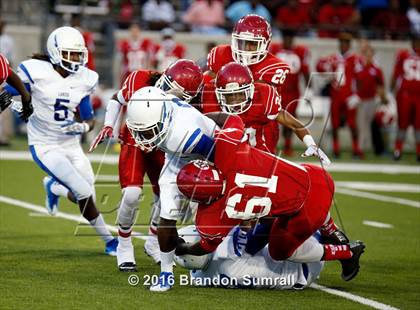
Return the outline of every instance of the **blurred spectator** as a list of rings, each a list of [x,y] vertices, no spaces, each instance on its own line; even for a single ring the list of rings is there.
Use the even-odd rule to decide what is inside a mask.
[[[166,28],[161,31],[162,39],[161,43],[155,45],[154,58],[155,67],[156,67],[158,71],[164,71],[169,65],[173,63],[177,60],[185,57],[186,48],[183,44],[177,43],[174,39],[175,33],[172,28]]]
[[[144,21],[147,22],[148,28],[152,30],[160,30],[164,28],[169,26],[175,20],[175,16],[174,9],[171,3],[167,1],[157,0],[148,0],[144,5],[142,9],[142,16]]]
[[[14,59],[14,55],[15,51],[14,44],[12,37],[4,33],[4,28],[5,30],[6,23],[0,19],[0,53],[2,53],[7,59],[11,65],[13,65]]]
[[[11,109],[7,109],[7,110],[0,114],[0,146],[5,146],[9,145],[11,137],[13,133],[13,117]],[[0,52],[6,57],[9,62],[11,66],[13,66],[12,62],[14,61],[15,57],[15,53],[14,42],[12,38],[8,35],[4,33],[6,23],[0,20]]]
[[[384,31],[385,38],[392,39],[405,38],[410,26],[410,23],[407,17],[406,13],[398,0],[390,0],[390,6],[388,10],[383,11],[376,15],[373,20],[371,25],[379,29]]]
[[[144,69],[150,69],[151,65],[151,54],[153,50],[153,43],[150,39],[141,37],[141,31],[140,27],[137,23],[133,23],[129,29],[129,37],[119,42],[119,49],[122,55],[122,74],[121,85],[129,74],[135,70]]]
[[[363,154],[359,146],[358,127],[357,129],[356,118],[357,111],[356,106],[360,100],[357,95],[355,87],[356,83],[356,74],[357,70],[360,65],[360,59],[355,53],[351,52],[351,47],[352,35],[349,33],[340,33],[338,37],[339,47],[338,53],[319,59],[316,67],[318,72],[323,72],[332,77],[330,91],[330,118],[332,127],[333,149],[333,154],[337,159],[340,155],[340,150],[339,129],[347,123],[351,131],[352,147],[353,156],[357,158],[363,158]]]
[[[88,50],[88,60],[87,67],[90,69],[95,71],[96,66],[95,65],[95,44],[93,36],[93,33],[90,32],[81,27],[81,18],[80,14],[74,14],[76,15],[72,15],[71,22],[71,26],[76,28],[82,33],[86,46]]]
[[[372,146],[371,125],[374,119],[376,110],[379,104],[379,100],[384,104],[388,103],[385,93],[384,86],[384,79],[382,70],[375,62],[374,58],[375,50],[369,45],[368,41],[363,41],[361,45],[361,55],[360,66],[356,72],[357,95],[359,96],[360,100],[357,111],[357,124],[359,131],[359,143],[362,151],[365,151]]]
[[[411,32],[415,33],[420,36],[420,0],[411,0],[411,6],[407,12],[407,18],[409,19],[411,26]]]
[[[301,5],[297,0],[289,0],[285,6],[282,6],[277,10],[276,21],[279,28],[292,28],[297,30],[310,24],[310,18],[309,13],[306,7]]]
[[[361,24],[365,27],[369,27],[376,16],[379,13],[384,10],[388,9],[389,1],[390,0],[359,0],[358,3],[358,8],[360,12],[361,18]]]
[[[319,37],[337,37],[339,31],[344,28],[348,29],[349,27],[354,25],[358,21],[358,16],[357,12],[354,8],[348,1],[342,0],[332,0],[330,4],[324,4],[321,8],[319,12],[319,17],[318,19],[321,30],[319,30]]]
[[[271,20],[271,16],[269,12],[265,6],[261,4],[259,0],[251,0],[249,1],[241,1],[235,2],[228,7],[226,11],[226,15],[232,23],[236,23],[239,19],[246,15],[251,14],[255,14],[264,17],[270,24]]]
[[[114,0],[110,2],[112,10],[113,16],[114,14],[117,18],[117,22],[119,27],[122,28],[127,28],[132,22],[134,18],[136,10],[132,0]]]
[[[416,149],[417,161],[420,162],[420,103],[419,99],[420,79],[420,36],[412,35],[411,48],[398,51],[394,67],[394,71],[391,83],[391,88],[395,93],[397,103],[398,123],[398,130],[394,148],[394,160],[400,160],[402,155],[407,130],[410,126],[414,126],[414,136],[416,143]]]
[[[225,24],[224,10],[224,6],[222,1],[214,0],[195,0],[188,9],[183,17],[183,21],[190,26],[193,32],[209,34],[223,34],[227,32],[221,27]]]

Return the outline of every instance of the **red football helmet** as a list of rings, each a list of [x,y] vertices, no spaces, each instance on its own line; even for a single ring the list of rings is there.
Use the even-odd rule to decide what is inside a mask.
[[[247,66],[253,64],[259,63],[264,59],[268,52],[268,47],[270,43],[272,35],[270,24],[262,17],[258,15],[250,14],[241,18],[235,25],[233,30],[231,43],[232,55],[235,61]]]
[[[201,69],[194,61],[183,59],[179,59],[168,67],[156,83],[155,86],[167,92],[171,90],[177,90],[181,93],[179,97],[189,103],[200,91],[202,87],[203,83],[203,74]],[[178,95],[177,92],[173,94]]]
[[[254,87],[252,74],[249,69],[249,68],[241,64],[234,62],[230,62],[221,68],[218,73],[216,79],[216,97],[224,112],[234,114],[240,114],[246,112],[251,106],[254,93]]]
[[[225,188],[225,179],[221,171],[215,167],[212,163],[202,160],[193,160],[184,166],[179,172],[177,176],[177,184],[179,191],[189,199],[196,202],[208,204],[219,199],[224,194]]]

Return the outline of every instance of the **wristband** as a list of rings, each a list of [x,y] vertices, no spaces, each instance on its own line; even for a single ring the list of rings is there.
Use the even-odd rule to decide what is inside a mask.
[[[312,136],[310,135],[305,135],[302,140],[307,147],[311,146],[316,145],[316,144]]]

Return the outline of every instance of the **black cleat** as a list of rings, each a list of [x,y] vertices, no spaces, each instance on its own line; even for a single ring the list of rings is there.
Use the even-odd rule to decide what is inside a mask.
[[[342,266],[342,272],[341,276],[344,281],[349,281],[351,280],[358,274],[360,267],[359,263],[360,257],[364,252],[365,246],[363,242],[358,240],[359,241],[354,241],[350,243],[349,244],[350,250],[352,251],[353,255],[350,259],[343,260],[339,260]]]
[[[393,154],[393,157],[394,161],[398,161],[401,160],[402,155],[400,151],[396,150],[395,150]]]
[[[135,263],[131,262],[124,262],[118,266],[119,270],[123,272],[137,272],[137,267]]]
[[[340,230],[335,230],[331,235],[327,236],[322,236],[322,243],[324,244],[343,245],[347,244],[350,242],[347,236]]]

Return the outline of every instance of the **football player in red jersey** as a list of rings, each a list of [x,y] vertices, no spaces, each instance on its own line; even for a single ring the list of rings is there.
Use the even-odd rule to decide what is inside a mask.
[[[20,78],[11,68],[5,56],[0,53],[0,87],[5,81],[11,86],[10,88],[6,86],[4,91],[0,91],[0,113],[7,109],[8,106],[12,104],[12,96],[20,95],[22,102],[22,113],[21,111],[20,116],[23,120],[27,120],[32,113],[33,109],[31,102],[31,97],[30,93],[26,89],[24,84]]]
[[[168,66],[174,62],[179,59],[184,58],[186,51],[185,46],[181,44],[176,42],[174,39],[175,31],[171,28],[165,28],[161,31],[162,39],[161,43],[154,46],[153,59],[154,65],[157,69],[157,70],[161,71],[165,70]]]
[[[211,91],[209,83],[206,86],[202,101],[202,109],[204,113],[213,112],[222,110],[227,113],[239,115],[244,123],[246,128],[245,132],[248,136],[248,140],[251,146],[270,152],[265,143],[266,139],[265,127],[268,122],[274,121],[290,129],[306,144],[308,148],[302,156],[318,156],[326,166],[331,163],[323,151],[318,148],[308,129],[299,121],[292,116],[289,112],[281,108],[281,99],[274,87],[265,83],[254,82],[249,68],[238,63],[232,62],[222,67],[217,74],[215,82],[215,91]],[[214,104],[216,100],[218,104]]]
[[[180,240],[176,250],[177,255],[191,254],[198,255],[213,252],[232,228],[242,222],[261,218],[270,222],[270,230],[267,237],[269,254],[275,260],[286,260],[312,262],[323,260],[340,260],[343,268],[342,277],[346,282],[355,277],[359,269],[359,259],[364,250],[364,244],[359,241],[350,243],[345,235],[337,228],[329,214],[334,191],[334,183],[330,175],[320,167],[308,164],[298,165],[252,147],[244,140],[244,124],[238,116],[229,116],[222,129],[215,136],[215,166],[202,161],[193,161],[182,168],[177,177],[177,183],[181,192],[188,197],[201,203],[197,211],[196,226],[202,240],[190,246]],[[338,245],[328,244],[308,247],[304,242],[318,230],[328,239],[336,241]]]
[[[132,227],[136,218],[136,212],[142,194],[143,180],[146,173],[149,177],[155,197],[154,210],[152,210],[152,218],[149,232],[150,236],[145,244],[145,250],[156,262],[160,262],[160,253],[156,236],[160,207],[157,203],[159,192],[158,179],[164,163],[164,152],[157,150],[149,152],[139,149],[125,124],[119,136],[121,143],[121,150],[119,160],[119,179],[122,190],[122,197],[118,214],[119,236],[119,245],[117,249],[117,261],[119,269],[123,271],[131,271],[136,269],[133,246],[131,240]],[[139,70],[131,73],[120,90],[113,96],[108,105],[103,128],[91,145],[89,152],[94,150],[100,142],[112,137],[113,130],[122,106],[127,104],[131,97],[137,90],[146,86],[156,86],[166,91],[177,91],[177,95],[185,101],[189,102],[200,92],[203,78],[201,70],[192,60],[180,59],[167,68],[161,76],[157,71]]]
[[[231,45],[219,45],[212,49],[208,55],[207,62],[207,68],[214,73],[214,77],[224,64],[234,61],[249,67],[252,73],[254,80],[264,82],[275,86],[280,94],[283,95],[281,89],[290,70],[287,65],[272,54],[267,51],[271,40],[272,33],[270,24],[262,17],[254,14],[250,14],[243,17],[236,23],[232,33],[232,38]],[[266,127],[266,143],[271,152],[275,153],[279,135],[279,131],[278,124],[272,120]]]
[[[305,85],[309,85],[309,51],[305,46],[299,45],[294,45],[294,41],[295,31],[288,29],[284,29],[282,32],[283,43],[272,43],[270,46],[270,52],[289,65],[290,71],[283,87],[282,88],[282,103],[283,109],[290,113],[291,115],[296,116],[296,112],[300,96],[299,81],[301,75],[305,81]],[[293,155],[292,142],[292,132],[289,128],[284,127],[282,132],[285,140],[284,143],[283,153],[288,156]]]
[[[394,69],[394,73],[392,78],[391,87],[396,93],[398,120],[398,131],[397,138],[395,142],[394,153],[394,160],[400,160],[406,133],[408,126],[413,125],[415,132],[415,134],[417,161],[420,161],[420,102],[418,97],[420,86],[420,40],[419,36],[413,35],[412,40],[412,50],[402,50],[398,52]]]
[[[151,66],[151,54],[153,51],[153,43],[150,39],[146,38],[142,39],[140,27],[137,23],[133,23],[129,29],[129,38],[123,40],[119,42],[119,49],[122,55],[122,82],[124,82],[131,73],[137,70],[145,69],[149,69]]]
[[[358,56],[354,53],[350,51],[352,35],[349,33],[341,33],[339,36],[339,53],[334,54],[319,60],[317,64],[317,72],[333,73],[334,77],[331,82],[330,98],[331,100],[331,111],[330,116],[332,125],[333,145],[333,152],[335,157],[340,157],[340,147],[338,131],[342,124],[343,120],[346,120],[351,132],[353,157],[363,158],[363,154],[359,147],[358,136],[358,132],[356,122],[356,115],[357,111],[356,106],[361,100],[357,95],[356,82],[356,72],[360,66],[360,61]]]

